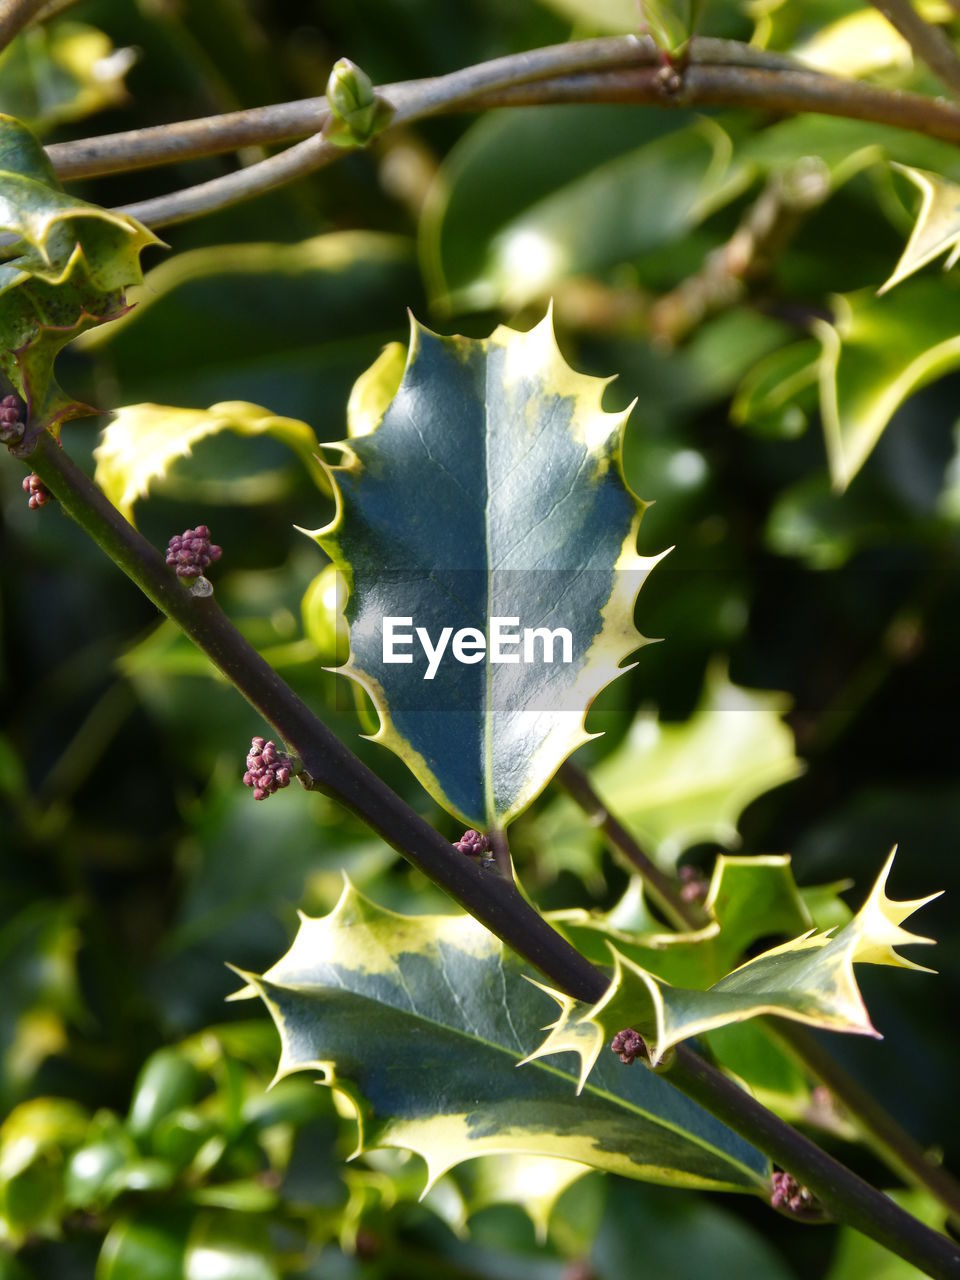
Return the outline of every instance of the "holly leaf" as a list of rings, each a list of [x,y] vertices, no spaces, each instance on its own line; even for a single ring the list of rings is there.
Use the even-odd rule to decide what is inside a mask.
[[[335,520],[313,535],[343,575],[349,588],[350,661],[339,669],[367,690],[382,721],[374,739],[398,754],[437,801],[468,824],[485,829],[506,825],[536,797],[566,756],[585,740],[584,715],[594,696],[621,673],[621,661],[645,642],[632,621],[636,594],[657,559],[638,556],[635,543],[643,508],[622,479],[620,441],[627,414],[609,414],[600,408],[605,381],[577,374],[562,360],[549,317],[525,334],[501,327],[487,340],[437,336],[415,322],[401,382],[389,348],[352,418],[366,432],[341,444],[344,462],[329,473],[339,498]],[[387,662],[386,616],[399,620],[413,638]],[[519,638],[498,662],[494,636],[497,617]],[[427,661],[426,647],[450,643],[439,659]]]
[[[851,915],[839,895],[846,883],[797,888],[788,855],[742,857],[721,855],[716,859],[702,907],[706,922],[700,930],[667,933],[646,906],[642,879],[634,875],[620,900],[606,912],[572,909],[551,913],[549,919],[580,952],[599,965],[609,964],[611,947],[658,978],[680,987],[708,988],[727,975],[760,940],[778,936],[789,937],[828,925],[847,924]],[[836,1130],[840,1123],[836,1114],[817,1107],[806,1077],[769,1027],[760,1020],[730,1024],[706,1034],[713,1056],[778,1113],[792,1119],[802,1118]]]
[[[420,223],[420,253],[429,290],[435,304],[452,313],[497,308],[512,311],[555,293],[563,282],[589,277],[613,281],[624,265],[675,244],[712,213],[740,195],[751,180],[752,168],[735,157],[731,136],[712,119],[638,113],[622,106],[559,104],[488,115],[472,127],[445,159]]]
[[[299,458],[320,487],[327,490],[326,472],[316,456],[319,444],[312,428],[304,422],[275,415],[260,406],[241,401],[217,403],[206,410],[187,409],[155,404],[130,405],[117,410],[112,421],[102,432],[100,442],[94,451],[96,462],[95,479],[106,495],[132,524],[134,503],[147,495],[154,482],[162,481],[177,460],[189,455],[196,444],[226,430],[247,438],[268,435],[288,446]]]
[[[599,795],[641,844],[663,865],[673,865],[684,850],[701,841],[715,841],[730,847],[740,843],[736,825],[740,814],[757,796],[800,775],[804,767],[795,755],[793,734],[781,718],[790,704],[785,694],[747,689],[731,683],[721,665],[710,667],[698,707],[687,721],[678,724],[662,723],[650,712],[640,712],[621,745],[591,770],[591,780]],[[604,836],[572,800],[562,795],[537,820],[536,837],[550,857],[562,862],[567,850],[601,849]]]
[[[522,1207],[533,1225],[538,1244],[546,1243],[551,1216],[559,1200],[572,1184],[591,1171],[589,1166],[572,1160],[523,1154],[501,1154],[472,1160],[460,1168],[455,1175],[463,1195],[466,1212],[471,1216],[495,1203]]]
[[[29,26],[0,53],[0,110],[20,119],[32,129],[41,131],[61,122],[77,120],[108,107],[122,104],[126,95],[123,78],[136,59],[136,53],[130,48],[115,49],[106,33],[84,23],[66,20]]]
[[[307,1068],[351,1103],[358,1121],[358,1154],[378,1146],[414,1150],[426,1163],[428,1188],[447,1170],[472,1157],[496,1153],[557,1157],[651,1182],[764,1193],[769,1167],[765,1158],[653,1072],[624,1071],[610,1054],[576,1099],[576,1075],[561,1066],[539,1062],[521,1073],[514,1069],[531,1049],[531,1032],[545,1013],[543,996],[496,937],[468,915],[403,917],[373,904],[347,884],[334,912],[317,920],[303,917],[291,950],[263,976],[244,974],[251,986],[241,995],[260,994],[279,1029],[282,1045],[278,1079]]]
[[[960,186],[935,173],[895,163],[894,168],[905,174],[922,191],[921,207],[907,245],[894,271],[877,293],[883,294],[944,253],[949,253],[944,269],[952,268],[960,255]]]
[[[125,308],[125,288],[142,278],[138,257],[146,245],[162,243],[151,232],[131,218],[86,203],[62,190],[39,142],[22,124],[8,116],[0,116],[0,225],[13,236],[0,263],[0,367],[28,405],[27,447],[43,429],[56,429],[63,421],[91,411],[65,394],[54,380],[53,367],[57,353],[80,333],[119,316]]]
[[[724,977],[760,938],[791,936],[810,929],[813,922],[794,879],[789,855],[739,857],[722,855],[717,857],[702,907],[706,923],[700,929],[669,933],[646,911],[641,878],[633,877],[620,900],[608,912],[591,912],[578,908],[550,913],[549,918],[583,954],[596,963],[609,964],[611,948],[671,984],[706,988]]]
[[[957,286],[953,279],[941,280],[922,277],[900,288],[894,297],[879,297],[870,289],[833,297],[835,321],[814,320],[813,327],[821,343],[820,380],[821,413],[832,482],[836,490],[844,491],[866,461],[895,412],[912,393],[960,364],[960,338],[957,334],[954,304]]]
[[[630,1026],[643,1037],[652,1063],[657,1064],[671,1047],[690,1037],[769,1013],[825,1029],[879,1036],[870,1021],[854,973],[854,963],[871,963],[923,970],[921,966],[899,955],[895,947],[916,943],[931,944],[934,940],[914,935],[902,927],[903,921],[939,894],[915,901],[897,902],[886,896],[885,887],[894,856],[893,850],[861,911],[843,929],[820,932],[810,931],[747,962],[704,991],[671,985],[612,946],[613,978],[603,997],[591,1007],[544,986],[561,1008],[560,1016],[530,1060],[572,1051],[581,1059],[580,1082],[585,1084],[604,1047],[620,1029]]]

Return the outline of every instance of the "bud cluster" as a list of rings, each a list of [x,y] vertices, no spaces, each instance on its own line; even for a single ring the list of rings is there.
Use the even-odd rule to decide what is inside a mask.
[[[41,507],[51,500],[52,495],[43,483],[38,475],[32,474],[24,478],[22,485],[23,490],[28,496],[28,508],[35,509]]]
[[[821,1210],[816,1198],[807,1188],[800,1185],[791,1174],[781,1171],[774,1171],[771,1178],[772,1187],[770,1201],[771,1207],[799,1216],[812,1215],[819,1215]]]
[[[699,869],[689,865],[679,867],[680,897],[685,903],[694,904],[700,904],[705,900],[709,887],[709,882]]]
[[[193,529],[186,529],[182,535],[175,535],[170,539],[166,556],[166,564],[175,569],[178,576],[185,579],[193,579],[200,578],[211,563],[219,559],[222,553],[222,548],[210,542],[210,530],[206,525],[200,525]]]
[[[18,396],[11,394],[0,399],[0,443],[7,444],[17,443],[23,436],[25,429],[25,416],[23,403]]]
[[[633,1063],[637,1058],[644,1059],[648,1056],[643,1039],[633,1028],[625,1028],[615,1035],[610,1045],[611,1050],[619,1056],[621,1062],[628,1065]]]
[[[243,785],[254,789],[254,799],[260,801],[279,790],[288,786],[293,769],[291,760],[287,755],[279,751],[273,741],[268,741],[261,737],[253,737],[246,759],[246,770],[243,776]]]
[[[472,829],[467,829],[459,840],[452,845],[458,852],[471,856],[482,856],[490,853],[492,847],[489,837]]]

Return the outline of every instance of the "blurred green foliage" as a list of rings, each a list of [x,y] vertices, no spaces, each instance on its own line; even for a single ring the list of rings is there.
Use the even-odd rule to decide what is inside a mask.
[[[897,839],[896,897],[948,888],[923,924],[938,939],[936,980],[883,972],[862,980],[883,1043],[832,1039],[830,1048],[923,1141],[957,1163],[951,1009],[960,974],[950,903],[960,889],[958,498],[955,285],[933,265],[878,299],[914,227],[919,193],[887,161],[958,179],[957,150],[903,131],[822,117],[772,121],[760,113],[555,106],[435,120],[397,131],[293,187],[164,233],[170,250],[148,249],[136,309],[62,353],[57,371],[70,396],[108,410],[149,401],[194,410],[241,400],[307,423],[321,443],[344,436],[349,389],[386,343],[407,338],[406,306],[434,328],[484,335],[500,320],[526,328],[553,294],[560,346],[575,369],[620,379],[606,392],[610,410],[638,400],[623,444],[628,481],[649,500],[639,550],[676,549],[645,586],[637,616],[643,633],[664,638],[594,706],[589,727],[607,731],[577,756],[630,803],[630,737],[644,724],[691,753],[687,782],[731,764],[721,708],[705,724],[702,689],[720,659],[739,690],[779,691],[776,752],[760,749],[771,782],[807,770],[776,790],[731,785],[712,813],[637,805],[635,829],[685,863],[708,872],[720,841],[748,854],[790,851],[800,886],[853,878],[862,892]],[[912,1273],[845,1230],[805,1230],[742,1198],[711,1200],[605,1177],[477,1163],[441,1180],[424,1203],[419,1159],[375,1151],[345,1165],[356,1135],[349,1107],[302,1075],[267,1093],[277,1048],[270,1022],[224,1000],[237,986],[223,962],[262,972],[287,946],[297,910],[329,912],[340,894],[342,868],[378,904],[412,912],[450,911],[450,904],[333,803],[295,788],[259,807],[239,782],[247,741],[265,726],[56,509],[27,513],[14,460],[0,458],[0,958],[1,1280],[181,1280],[469,1275],[568,1280],[583,1259],[600,1280],[634,1269],[638,1236],[651,1274],[681,1280],[705,1273],[841,1280]],[[321,93],[334,60],[349,55],[378,82],[437,74],[495,55],[595,32],[633,29],[636,7],[621,0],[415,0],[184,0],[183,4],[80,0],[53,26],[25,33],[0,60],[0,105],[58,140]],[[370,710],[326,667],[340,655],[323,553],[293,528],[325,524],[332,502],[283,442],[219,431],[174,460],[135,515],[154,543],[202,519],[226,551],[215,572],[219,600],[279,671],[380,774],[453,838],[459,834],[394,758],[362,740]],[[704,314],[672,348],[650,331],[650,311],[725,245],[768,178],[813,155],[829,172],[829,195],[733,303]],[[703,33],[750,39],[877,82],[936,92],[931,76],[878,34],[871,11],[845,0],[706,7]],[[623,869],[552,788],[518,826],[514,846],[523,885],[544,909],[616,908],[629,885]],[[876,1181],[888,1176],[834,1110],[811,1112],[809,1083],[757,1029],[749,1060],[768,1072],[761,1092]],[[227,157],[69,186],[77,196],[110,206],[228,172]],[[69,451],[89,469],[105,418],[67,427]],[[714,1032],[713,1049],[734,1071],[745,1044]],[[937,1211],[915,1197],[910,1206],[935,1223]]]

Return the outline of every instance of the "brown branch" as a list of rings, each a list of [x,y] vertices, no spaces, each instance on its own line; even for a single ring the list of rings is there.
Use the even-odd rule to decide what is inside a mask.
[[[954,103],[820,74],[731,42],[698,40],[692,49],[691,62],[676,84],[664,80],[648,39],[621,38],[558,46],[501,59],[430,80],[386,86],[379,93],[396,108],[395,124],[402,125],[439,113],[561,102],[618,102],[668,107],[737,106],[778,114],[813,112],[895,126],[960,144],[960,108]],[[313,136],[247,168],[168,195],[126,206],[122,210],[157,228],[236,204],[309,174],[344,154],[316,133],[325,118],[322,98],[149,130],[51,147],[48,152],[62,176],[79,176],[168,162],[313,129]]]
[[[237,150],[248,146],[292,141],[320,131],[328,115],[326,97],[317,97],[47,146],[47,153],[59,177],[64,179],[95,176],[192,160]],[[430,80],[407,81],[380,86],[378,92],[390,102],[401,103],[406,95],[417,94],[437,101],[445,95],[469,99],[481,91],[563,74],[636,66],[659,66],[659,54],[649,38],[615,37],[553,46],[490,61]],[[790,59],[730,41],[703,38],[694,42],[691,57],[709,64],[762,66],[771,69],[792,69],[795,65]]]
[[[0,0],[0,50],[4,50],[24,28],[29,25],[47,4],[49,0]]]

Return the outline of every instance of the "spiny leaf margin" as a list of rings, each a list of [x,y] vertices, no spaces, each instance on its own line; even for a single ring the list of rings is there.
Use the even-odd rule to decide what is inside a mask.
[[[59,351],[82,332],[119,316],[126,309],[125,288],[142,280],[140,254],[147,245],[163,243],[137,220],[83,201],[62,189],[40,143],[21,122],[0,113],[0,226],[15,238],[0,266],[0,366],[28,405],[28,430],[20,448],[27,450],[43,429],[57,429],[62,422],[92,411],[60,390],[53,376],[53,365]]]
[[[396,348],[391,346],[360,381],[351,400],[351,436],[331,448],[341,452],[340,465],[327,467],[337,506],[333,520],[320,530],[308,531],[343,574],[351,594],[346,616],[353,632],[350,660],[336,670],[359,684],[370,695],[381,724],[372,740],[397,753],[438,803],[467,824],[485,829],[507,826],[538,796],[566,757],[592,737],[583,726],[587,710],[598,693],[626,670],[625,659],[648,641],[633,625],[633,611],[639,587],[662,556],[642,557],[636,550],[640,521],[648,504],[629,488],[622,469],[622,433],[633,406],[618,414],[602,410],[601,397],[610,380],[576,373],[562,357],[553,330],[551,307],[541,322],[525,333],[501,325],[486,339],[436,335],[411,316],[411,336],[402,372]],[[494,389],[504,394],[539,377],[536,388],[570,409],[570,437],[592,469],[583,486],[585,491],[615,482],[629,517],[615,531],[617,547],[607,568],[612,584],[571,687],[562,689],[563,710],[530,710],[515,693],[510,708],[521,763],[505,759],[512,745],[503,731],[493,732],[488,704],[492,687],[489,678],[483,710],[470,718],[469,729],[483,742],[476,776],[451,795],[453,763],[470,755],[461,742],[446,743],[444,752],[425,744],[417,730],[404,732],[383,678],[374,674],[372,661],[357,654],[357,619],[363,617],[365,634],[371,628],[361,597],[374,596],[381,616],[390,613],[383,576],[357,592],[354,563],[365,532],[372,540],[368,496],[363,494],[365,475],[387,476],[379,507],[409,520],[406,530],[396,523],[394,545],[406,546],[404,535],[420,521],[403,515],[402,506],[411,496],[389,474],[390,448],[396,453],[397,418],[402,404],[431,464],[436,462],[425,434],[407,406],[413,394],[422,394],[431,361],[444,356],[461,366],[502,356],[502,382]],[[528,390],[526,401],[510,406],[515,419],[528,424],[542,406]],[[485,572],[488,583],[503,564],[490,568],[488,538],[484,565],[469,564],[469,572]],[[589,566],[550,563],[546,570],[584,571]],[[485,411],[482,444],[485,451],[492,431]],[[412,567],[431,577],[436,561]],[[452,530],[437,526],[437,541],[453,536]],[[424,697],[436,693],[436,686],[424,685]],[[525,723],[534,741],[522,739]],[[369,508],[355,518],[365,497]],[[498,770],[508,778],[501,791]],[[457,420],[457,429],[468,431],[465,421]],[[433,492],[421,501],[436,504]]]
[[[936,893],[918,900],[900,902],[890,899],[884,890],[897,848],[893,849],[860,912],[841,930],[810,931],[743,964],[705,991],[672,986],[609,944],[614,972],[608,989],[595,1005],[586,1005],[552,988],[541,986],[560,1006],[560,1017],[548,1027],[548,1038],[525,1060],[531,1062],[556,1053],[574,1052],[580,1059],[580,1088],[584,1087],[602,1051],[621,1028],[632,1026],[643,1038],[652,1063],[658,1064],[671,1047],[690,1037],[757,1016],[775,1015],[826,1029],[878,1036],[869,1018],[854,972],[854,963],[880,964],[931,972],[896,953],[896,946],[934,942],[902,928],[903,920],[940,895]]]
[[[512,1069],[527,1055],[529,1031],[542,1014],[541,998],[502,943],[469,915],[403,917],[364,898],[344,876],[344,892],[332,913],[316,920],[301,916],[301,927],[288,953],[263,976],[237,971],[248,985],[235,998],[262,997],[280,1033],[282,1047],[276,1080],[301,1070],[313,1070],[349,1104],[359,1125],[356,1155],[379,1146],[413,1150],[427,1162],[427,1190],[451,1167],[484,1154],[523,1154],[564,1159],[664,1184],[765,1193],[770,1166],[765,1158],[655,1073],[624,1072],[611,1060],[579,1098],[575,1095],[576,1076],[554,1065],[541,1064],[530,1074]]]

